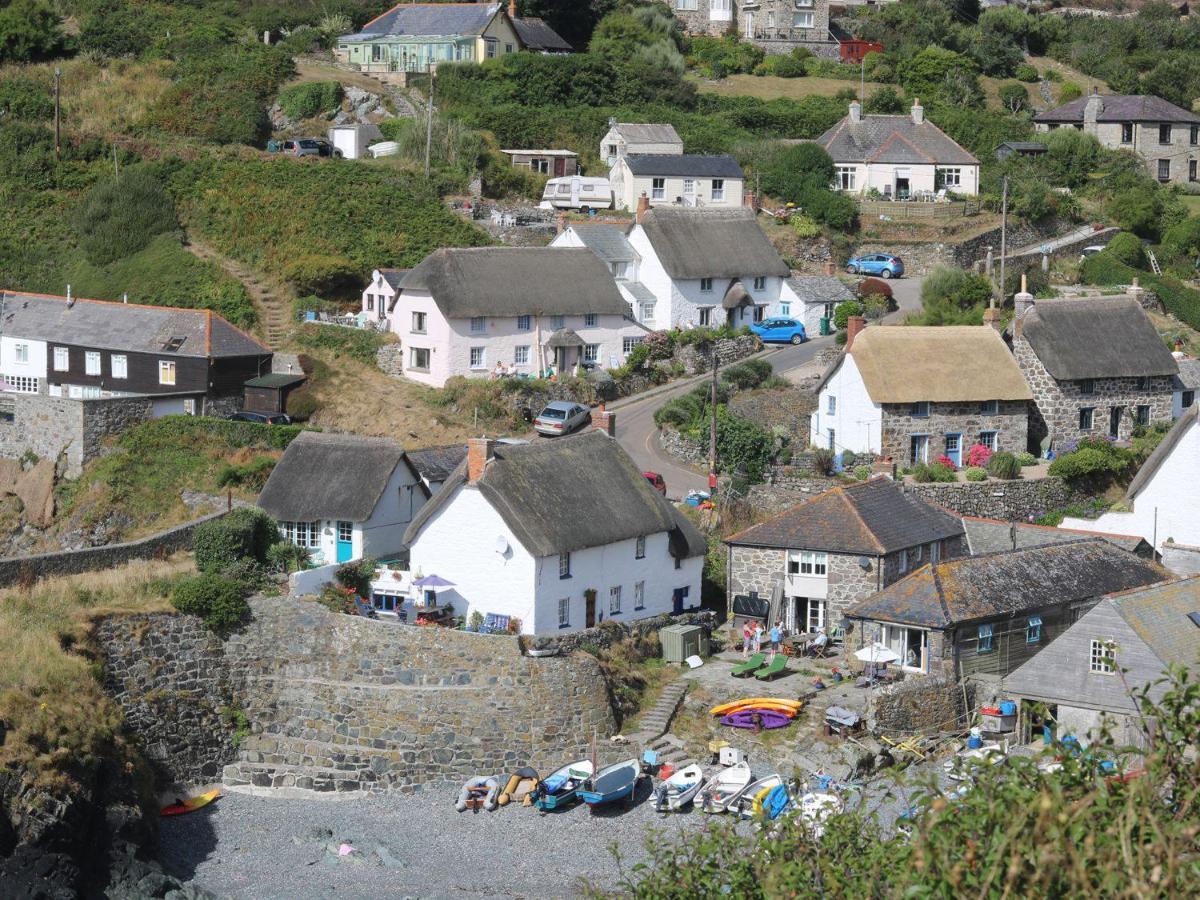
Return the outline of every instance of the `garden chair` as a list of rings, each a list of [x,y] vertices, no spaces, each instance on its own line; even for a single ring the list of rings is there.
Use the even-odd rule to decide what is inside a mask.
[[[731,671],[731,675],[735,677],[743,677],[751,674],[756,670],[762,667],[766,660],[766,652],[760,652],[753,655],[746,661],[738,665]]]

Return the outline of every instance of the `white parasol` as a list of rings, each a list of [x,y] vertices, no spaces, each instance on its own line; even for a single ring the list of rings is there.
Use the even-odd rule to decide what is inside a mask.
[[[855,656],[858,660],[866,662],[883,663],[889,663],[899,661],[900,657],[897,653],[885,645],[875,642],[855,652]]]

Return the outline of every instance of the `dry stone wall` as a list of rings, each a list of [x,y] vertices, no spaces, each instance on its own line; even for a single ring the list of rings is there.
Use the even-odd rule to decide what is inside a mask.
[[[869,717],[872,730],[888,734],[933,733],[943,731],[963,731],[968,714],[974,703],[974,685],[968,681],[964,688],[952,675],[936,674],[923,677],[909,678],[898,684],[875,691]]]
[[[982,482],[936,483],[904,483],[904,490],[962,515],[986,517],[1010,521],[1027,521],[1083,498],[1070,489],[1061,478],[1047,477],[1039,480],[990,480]]]

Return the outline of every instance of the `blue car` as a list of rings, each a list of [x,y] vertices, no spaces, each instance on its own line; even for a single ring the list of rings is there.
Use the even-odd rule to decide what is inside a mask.
[[[905,270],[902,261],[899,257],[889,254],[870,254],[851,258],[847,264],[847,273],[852,274],[863,274],[880,276],[885,279],[900,278]]]
[[[765,343],[775,342],[790,343],[794,345],[799,345],[808,339],[803,323],[793,318],[783,317],[777,317],[749,325],[752,332],[758,336]]]

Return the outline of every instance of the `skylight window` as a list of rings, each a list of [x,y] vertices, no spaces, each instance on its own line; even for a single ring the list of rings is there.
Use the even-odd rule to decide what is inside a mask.
[[[186,337],[171,337],[163,346],[163,352],[177,352],[182,346],[186,340]]]

